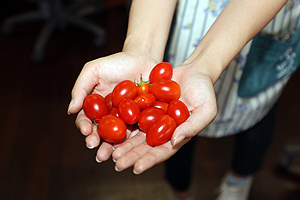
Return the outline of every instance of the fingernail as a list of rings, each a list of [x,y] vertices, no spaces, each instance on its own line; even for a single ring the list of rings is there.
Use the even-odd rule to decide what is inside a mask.
[[[118,169],[116,165],[115,167],[115,171],[119,172],[124,171],[119,169]]]
[[[97,158],[97,157],[96,155],[95,159],[97,163],[101,163],[102,161]]]
[[[185,139],[185,136],[183,135],[181,135],[177,137],[174,142],[172,146],[174,147],[175,146],[181,142]]]
[[[133,173],[136,175],[138,175],[142,173],[143,172],[138,172],[134,169],[133,168]]]
[[[112,148],[114,151],[116,149],[113,145]]]
[[[115,162],[116,164],[116,160],[113,158],[112,159],[114,163]]]
[[[94,147],[95,146],[91,145],[86,144],[86,147],[89,149],[93,149]]]
[[[67,114],[70,115],[70,111],[73,105],[73,99],[72,99],[69,105],[68,109]]]

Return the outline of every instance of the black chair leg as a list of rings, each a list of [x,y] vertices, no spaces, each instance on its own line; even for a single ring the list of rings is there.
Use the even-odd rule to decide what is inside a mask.
[[[285,170],[288,169],[292,161],[295,156],[300,154],[300,145],[298,144],[287,144],[283,149],[283,151],[279,157],[278,162],[278,166]]]
[[[54,31],[57,25],[57,21],[55,19],[51,19],[53,20],[47,22],[43,27],[37,39],[33,49],[32,60],[37,63],[41,62],[44,58],[45,52],[46,47],[50,38]]]
[[[102,47],[105,42],[106,38],[106,34],[105,30],[100,27],[96,24],[89,21],[81,17],[89,13],[84,9],[95,9],[94,12],[104,10],[104,4],[101,2],[86,2],[83,4],[78,3],[72,4],[68,6],[64,7],[61,0],[40,0],[38,2],[39,10],[37,11],[30,12],[5,19],[3,23],[2,31],[7,34],[11,33],[14,26],[18,24],[26,22],[45,21],[46,23],[42,28],[34,46],[32,56],[32,60],[37,63],[41,62],[43,60],[45,53],[45,49],[50,38],[53,33],[55,28],[64,28],[67,24],[71,24],[92,33],[96,36],[94,43],[95,47]]]
[[[22,14],[16,16],[10,17],[4,20],[2,30],[4,34],[9,34],[11,33],[13,28],[15,25],[27,22],[33,22],[45,20],[45,19],[41,13],[40,11],[34,11],[30,12]]]

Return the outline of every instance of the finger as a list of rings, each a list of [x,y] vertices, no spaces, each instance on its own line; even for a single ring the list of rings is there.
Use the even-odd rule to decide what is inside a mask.
[[[105,161],[109,159],[113,151],[113,148],[111,144],[106,142],[103,142],[100,146],[97,152],[96,158],[97,162],[101,162]]]
[[[86,144],[86,146],[90,149],[92,149],[98,146],[99,146],[100,142],[100,138],[97,132],[97,127],[95,124],[93,127],[93,132],[85,138]]]
[[[106,161],[112,154],[117,149],[124,144],[122,143],[118,143],[112,144],[104,142],[103,142],[99,148],[97,154],[97,161]],[[128,138],[131,134],[132,128],[131,126],[128,126],[127,132]],[[114,161],[117,161],[115,160],[117,159],[113,158]],[[125,141],[124,143],[126,143]],[[121,151],[122,153],[122,150]]]
[[[117,171],[121,171],[134,165],[138,160],[140,158],[154,147],[149,146],[146,142],[144,142],[142,143],[125,154],[116,161],[116,169]]]
[[[175,146],[182,142],[185,139],[189,139],[196,135],[196,134],[200,132],[205,128],[212,122],[215,117],[217,112],[217,108],[212,104],[210,105],[205,105],[201,107],[196,108],[194,111],[192,111],[190,116],[186,121],[176,128],[171,139],[171,142],[173,146]]]
[[[131,138],[127,140],[119,146],[115,148],[117,149],[113,152],[113,154],[112,155],[115,160],[117,160],[133,149],[138,146],[144,142],[145,142],[145,133],[141,132],[137,132],[136,135],[134,132],[131,134],[135,134],[134,136],[131,136]]]
[[[189,139],[185,139],[185,140],[175,147],[173,147],[170,141],[164,144],[153,148],[140,158],[137,161],[134,165],[134,170],[132,171],[136,174],[140,174],[154,166],[168,159],[178,151],[183,145],[189,141]]]
[[[76,118],[75,123],[78,129],[82,134],[86,136],[89,135],[93,132],[93,126],[91,120],[88,119],[84,113],[82,109],[78,114]]]
[[[97,64],[95,67],[94,63],[96,62],[89,62],[84,66],[76,81],[72,90],[72,96],[71,101],[68,108],[68,114],[72,114],[77,112],[82,108],[82,104],[84,99],[92,90],[96,85],[98,83],[97,72],[98,68]]]
[[[124,141],[125,141],[132,137],[136,135],[139,131],[140,130],[136,129],[134,125],[128,125],[127,123],[126,137],[122,140],[119,142],[117,142],[113,144],[113,148],[116,149],[124,143]]]

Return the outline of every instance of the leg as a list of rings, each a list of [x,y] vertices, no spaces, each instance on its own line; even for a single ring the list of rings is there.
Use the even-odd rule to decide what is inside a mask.
[[[169,183],[175,192],[176,193],[181,193],[185,196],[189,196],[188,192],[191,182],[191,178],[193,159],[193,153],[196,142],[196,140],[197,136],[195,136],[176,153],[176,154],[166,161],[166,178]],[[180,197],[182,198],[186,198],[187,197]]]
[[[245,176],[253,174],[259,170],[261,166],[264,156],[268,148],[271,143],[274,131],[275,117],[275,108],[273,108],[264,119],[263,119],[257,124],[253,127],[247,130],[236,135],[232,165],[232,169],[234,173],[241,176]]]
[[[264,156],[272,140],[273,135],[274,131],[275,115],[275,108],[273,108],[266,117],[253,127],[236,135],[235,145],[234,146],[233,159],[231,169],[225,176],[219,189],[221,194],[216,198],[219,200],[235,199],[238,200],[247,200],[251,189],[252,181],[253,174],[259,170],[261,166]]]

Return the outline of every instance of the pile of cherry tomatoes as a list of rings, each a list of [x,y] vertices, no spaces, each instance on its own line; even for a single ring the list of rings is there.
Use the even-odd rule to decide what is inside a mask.
[[[141,76],[140,83],[135,83],[135,81],[127,80],[121,81],[116,85],[111,93],[104,97],[98,94],[91,94],[86,97],[83,103],[83,109],[85,114],[91,121],[97,125],[97,131],[100,137],[105,141],[111,143],[118,143],[123,141],[126,135],[127,125],[137,125],[140,130],[146,133],[146,142],[151,146],[161,145],[170,140],[171,137],[177,126],[183,123],[190,115],[188,108],[182,101],[178,100],[181,93],[179,84],[172,80],[173,73],[173,69],[170,63],[163,62],[156,65],[151,71],[149,77],[149,81],[143,81]]]

